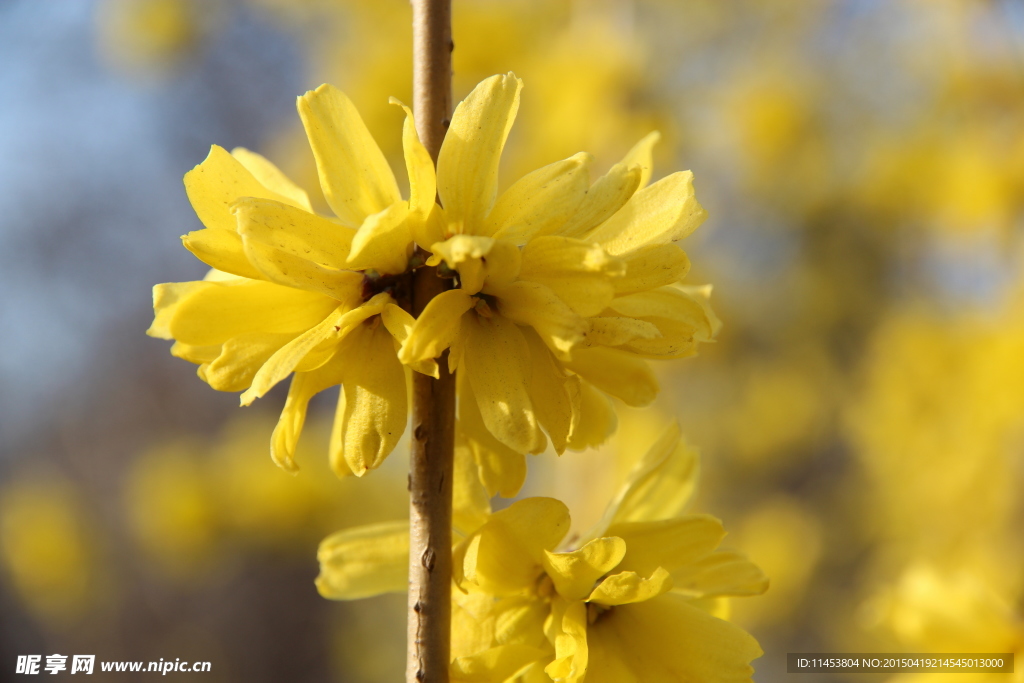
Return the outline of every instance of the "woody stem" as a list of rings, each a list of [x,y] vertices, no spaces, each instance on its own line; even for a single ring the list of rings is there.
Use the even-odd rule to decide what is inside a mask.
[[[452,549],[452,492],[455,406],[455,377],[447,371],[446,355],[439,361],[440,379],[413,372],[412,439],[409,483],[410,497],[410,539],[407,683],[447,683],[450,654]],[[413,0],[413,55],[414,111],[419,137],[436,162],[451,112],[451,0]],[[413,315],[418,316],[433,297],[445,290],[449,281],[436,276],[435,269],[423,267],[416,270],[413,279]]]

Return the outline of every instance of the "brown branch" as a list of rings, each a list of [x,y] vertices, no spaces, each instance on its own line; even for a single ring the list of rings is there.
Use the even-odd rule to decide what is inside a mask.
[[[455,377],[447,372],[447,354],[440,359],[440,378],[436,379],[413,372],[413,433],[409,479],[410,501],[410,542],[407,683],[447,683],[450,656],[452,548],[452,495],[455,401]],[[451,111],[451,0],[412,0],[413,13],[414,109],[418,134],[436,163]],[[437,277],[433,267],[416,269],[413,285],[413,314],[418,316],[429,301],[446,288],[448,281]]]

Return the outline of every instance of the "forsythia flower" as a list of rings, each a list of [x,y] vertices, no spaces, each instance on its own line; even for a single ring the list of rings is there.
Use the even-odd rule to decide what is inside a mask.
[[[455,577],[463,590],[454,594],[452,681],[615,681],[742,681],[751,678],[750,662],[762,653],[754,638],[721,618],[722,596],[758,594],[768,585],[761,571],[738,553],[717,548],[725,534],[719,521],[709,515],[680,514],[696,487],[697,460],[674,426],[646,453],[596,529],[567,547],[558,548],[571,523],[565,505],[551,498],[527,498],[495,514],[481,516],[482,523],[455,548]],[[408,533],[405,523],[390,523],[341,532],[321,544],[319,589],[326,597],[346,599],[403,589]]]
[[[583,152],[530,173],[497,196],[497,172],[502,150],[518,109],[522,82],[511,74],[486,79],[457,107],[437,161],[437,188],[443,210],[424,232],[432,255],[428,262],[455,279],[457,287],[434,298],[415,322],[398,355],[407,364],[427,362],[449,349],[448,366],[459,371],[459,415],[461,434],[478,461],[481,478],[490,493],[514,496],[525,478],[525,454],[544,451],[549,437],[556,452],[597,445],[614,429],[614,413],[606,393],[634,406],[647,405],[657,393],[657,383],[644,358],[676,358],[693,354],[698,343],[711,340],[719,325],[707,303],[707,289],[678,286],[690,266],[684,251],[672,243],[693,231],[707,215],[694,197],[691,172],[675,173],[646,188],[657,133],[647,136],[622,161],[591,185],[589,174],[591,157]]]
[[[336,473],[361,475],[382,463],[404,431],[407,419],[406,373],[395,352],[414,321],[395,301],[403,292],[415,235],[423,229],[435,207],[435,177],[431,158],[418,139],[408,107],[403,137],[410,184],[410,200],[402,200],[393,172],[349,99],[333,86],[325,85],[298,98],[298,109],[315,157],[323,191],[334,217],[315,215],[306,194],[263,157],[245,149],[225,150],[214,145],[207,159],[184,177],[187,194],[205,228],[182,237],[186,247],[213,269],[204,281],[156,285],[154,289],[155,320],[148,334],[176,341],[171,353],[200,365],[198,375],[218,391],[244,391],[241,402],[246,406],[291,374],[293,378],[285,406],[272,438],[272,455],[279,465],[294,470],[294,452],[311,396],[331,386],[342,385],[331,443],[331,461]],[[428,374],[436,374],[436,363],[429,359],[412,366]]]

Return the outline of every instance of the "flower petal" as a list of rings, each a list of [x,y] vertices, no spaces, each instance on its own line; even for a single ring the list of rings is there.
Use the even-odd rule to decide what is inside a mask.
[[[493,681],[503,681],[515,678],[523,669],[547,654],[546,650],[521,644],[507,644],[496,646],[475,654],[456,658],[451,664],[450,679],[453,683],[489,683]]]
[[[544,236],[533,239],[523,248],[521,269],[519,275],[521,279],[540,283],[550,288],[577,314],[585,317],[596,315],[608,306],[615,294],[611,280],[625,273],[625,265],[621,260],[611,257],[598,245],[560,236]]]
[[[280,286],[270,282],[247,280],[234,280],[217,282],[171,283],[154,286],[154,305],[157,313],[151,334],[181,341],[187,344],[201,346],[223,343],[232,337],[251,332],[291,333],[298,334],[313,327],[338,306],[338,302],[319,294]]]
[[[304,426],[309,401],[318,393],[332,386],[340,384],[343,378],[344,359],[336,358],[325,365],[308,372],[296,372],[293,376],[285,404],[271,438],[271,457],[277,465],[288,471],[296,471],[298,468],[294,461],[295,452]]]
[[[540,429],[527,391],[530,369],[530,352],[525,340],[515,324],[501,316],[487,318],[477,315],[467,315],[462,319],[463,331],[467,336],[465,350],[460,371],[466,373],[475,394],[484,424],[498,440],[515,451],[538,453],[544,449],[546,441]]]
[[[592,185],[572,217],[558,230],[556,234],[572,238],[584,238],[595,228],[607,220],[623,207],[635,193],[640,186],[642,171],[639,166],[629,166],[620,163],[615,165]]]
[[[438,191],[452,231],[457,234],[482,234],[485,216],[490,210],[496,196],[498,168],[503,148],[519,107],[522,81],[510,73],[506,75],[496,75],[482,81],[456,108],[439,154],[437,166],[437,179]]]
[[[187,195],[200,220],[207,228],[224,230],[230,232],[235,232],[235,221],[230,211],[231,204],[243,197],[258,197],[271,199],[305,208],[308,204],[304,205],[263,185],[238,159],[219,146],[213,145],[206,160],[184,175],[184,183]]]
[[[610,525],[619,523],[662,520],[676,517],[683,511],[695,492],[699,475],[699,461],[696,451],[683,440],[678,423],[672,422],[631,471],[623,487],[609,506],[594,536],[604,535]]]
[[[528,393],[537,413],[538,419],[550,438],[556,453],[560,454],[564,452],[576,418],[579,414],[580,394],[580,378],[566,372],[535,332],[530,329],[524,329],[523,333],[530,348],[531,362],[532,367]]]
[[[496,439],[484,424],[471,384],[464,373],[458,373],[458,431],[476,462],[478,475],[489,496],[500,495],[507,498],[516,496],[526,479],[526,459],[524,454],[509,448]]]
[[[689,271],[690,264],[686,253],[674,243],[642,247],[624,256],[626,264],[626,274],[612,281],[617,295],[639,292],[674,283],[680,281]]]
[[[547,346],[561,358],[568,358],[569,352],[584,341],[587,328],[587,322],[571,310],[551,289],[539,283],[520,280],[504,288],[492,290],[497,297],[497,305],[499,313],[518,324],[531,327],[536,331]]]
[[[383,310],[381,314],[382,321],[396,342],[396,353],[408,338],[415,324],[415,318],[403,309],[395,304],[389,304]],[[417,372],[428,375],[436,379],[440,376],[437,362],[432,358],[411,363],[410,367]]]
[[[414,246],[410,227],[407,203],[399,202],[366,218],[353,238],[347,267],[356,270],[373,270],[381,274],[399,274],[405,271]]]
[[[661,140],[661,134],[657,131],[652,131],[633,146],[625,156],[621,163],[627,166],[640,166],[642,174],[640,180],[640,188],[648,186],[653,170],[653,147]]]
[[[605,533],[622,537],[628,550],[619,567],[623,571],[632,571],[644,576],[651,575],[659,566],[671,573],[710,555],[718,546],[726,535],[721,521],[709,515],[688,515],[679,518],[656,521],[630,522],[612,524]]]
[[[320,544],[317,555],[320,566],[320,573],[316,580],[317,589],[324,598],[339,600],[348,600],[364,598],[392,592],[404,592],[408,587],[409,525],[407,520],[374,524],[345,530],[331,535]]]
[[[601,445],[613,434],[617,426],[617,417],[611,399],[596,389],[593,385],[586,381],[580,381],[580,404],[578,416],[574,416],[574,422],[569,441],[568,448],[575,450],[583,450]]]
[[[327,268],[305,258],[293,255],[253,238],[243,236],[242,241],[246,257],[266,279],[283,286],[316,292],[342,302],[354,303],[361,294],[362,275],[358,273]]]
[[[684,598],[670,593],[653,600],[617,607],[605,613],[587,630],[592,660],[586,683],[675,683],[679,681],[700,681],[704,683],[749,683],[754,670],[748,663],[763,654],[755,639],[736,626],[712,616],[688,603]]]
[[[250,388],[240,396],[242,405],[249,405],[252,401],[265,395],[271,388],[290,374],[307,355],[322,344],[326,346],[338,343],[365,320],[380,313],[385,306],[393,301],[387,293],[380,293],[364,304],[353,309],[344,304],[339,306],[321,322],[297,337],[276,352],[257,373]]]
[[[234,204],[232,210],[236,219],[237,233],[248,240],[253,240],[293,256],[335,269],[344,269],[356,232],[352,229],[306,211],[275,201],[256,198],[243,198]]]
[[[533,237],[552,233],[565,224],[581,204],[589,188],[589,167],[593,159],[590,155],[582,152],[569,158],[544,167],[528,174],[509,187],[498,199],[487,217],[484,233],[499,239],[509,240],[517,244],[525,244]]]
[[[463,315],[475,305],[475,299],[461,289],[454,289],[441,293],[430,300],[415,322],[399,352],[399,360],[406,365],[439,357],[445,349],[449,347],[454,339],[461,334],[461,322]]]
[[[453,497],[453,528],[466,535],[472,533],[486,522],[491,512],[490,498],[479,477],[476,460],[464,436],[457,429],[454,462]]]
[[[352,332],[342,388],[344,396],[343,408],[335,420],[342,419],[341,446],[343,457],[355,475],[361,476],[371,469],[377,468],[394,449],[405,430],[408,416],[408,402],[406,372],[396,356],[390,333],[382,326],[371,327],[363,325]]]
[[[627,544],[623,539],[614,537],[604,537],[591,540],[579,549],[569,552],[552,553],[546,550],[544,561],[545,570],[552,580],[558,593],[564,598],[571,601],[582,600],[590,594],[597,580],[617,566],[627,553]]]
[[[289,204],[309,212],[313,211],[307,192],[300,187],[290,179],[275,165],[262,155],[242,147],[235,147],[231,152],[231,156],[238,160],[253,176],[261,185],[275,193],[286,198]]]
[[[220,391],[243,391],[249,387],[257,371],[276,351],[293,339],[295,335],[284,333],[251,332],[233,337],[221,345],[219,355],[203,367],[203,379],[214,389]]]
[[[767,589],[769,582],[763,572],[743,554],[735,551],[719,550],[686,566],[672,570],[674,591],[700,598],[714,596],[747,596],[763,594]]]
[[[648,578],[632,571],[624,571],[605,578],[593,591],[587,599],[590,602],[608,606],[622,605],[650,600],[669,591],[672,586],[672,580],[668,571],[658,566]]]
[[[346,95],[331,85],[325,84],[298,98],[297,107],[314,155],[322,189],[327,202],[338,218],[351,227],[360,226],[366,218],[387,208],[401,199],[395,178],[381,150],[370,134],[358,112]]]
[[[681,239],[689,234],[705,220],[707,213],[694,197],[692,171],[673,173],[652,185],[638,191],[623,208],[588,235],[588,239],[598,242],[612,255],[622,255],[644,246],[669,243]]]
[[[659,388],[657,379],[646,361],[619,350],[599,347],[575,350],[570,361],[565,361],[565,365],[599,389],[624,401],[628,406],[639,407],[649,405],[657,395]]]
[[[712,341],[720,325],[708,303],[706,293],[699,288],[662,287],[657,289],[618,297],[608,306],[611,311],[653,323],[661,331],[661,336],[651,339],[634,339],[619,348],[649,357],[662,358],[675,358],[693,355],[699,344]]]
[[[412,110],[392,96],[389,102],[402,108],[406,115],[403,127],[403,147],[410,187],[409,209],[418,221],[426,221],[436,203],[436,178],[433,160],[418,136]]]
[[[588,670],[589,650],[587,639],[587,606],[581,602],[573,602],[557,601],[553,608],[551,618],[556,628],[554,634],[555,650],[555,659],[545,667],[545,672],[553,681],[571,683],[582,681]]]
[[[512,594],[532,585],[541,574],[545,551],[554,549],[566,534],[570,524],[569,512],[564,503],[553,498],[533,497],[515,502],[507,508],[492,514],[487,522],[464,542],[464,549],[458,554],[462,556],[462,572],[465,578],[495,596]]]
[[[241,236],[233,231],[205,228],[182,236],[183,245],[201,261],[217,270],[252,279],[260,280],[265,279],[263,273],[250,263],[245,253]]]

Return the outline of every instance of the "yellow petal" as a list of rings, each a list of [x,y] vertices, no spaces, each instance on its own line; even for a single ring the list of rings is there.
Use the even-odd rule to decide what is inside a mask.
[[[181,358],[193,363],[209,363],[216,359],[221,353],[222,349],[222,345],[196,346],[185,344],[181,342],[176,342],[170,349],[171,355],[178,358]]]
[[[316,215],[276,201],[254,198],[244,198],[233,204],[233,212],[237,222],[237,232],[242,236],[296,257],[335,269],[344,269],[356,233],[352,229]]]
[[[184,246],[200,260],[216,270],[256,280],[264,279],[264,275],[250,263],[245,253],[241,236],[233,231],[208,228],[191,232],[181,238]]]
[[[305,258],[290,254],[251,237],[243,236],[242,240],[245,254],[250,263],[268,280],[280,285],[319,293],[341,302],[347,302],[352,306],[361,295],[362,275],[358,273],[327,268]]]
[[[461,332],[461,320],[464,314],[475,306],[475,299],[459,288],[441,293],[429,302],[415,322],[399,352],[399,360],[406,365],[439,357],[443,352]]]
[[[572,360],[565,361],[565,365],[598,388],[622,400],[628,405],[638,407],[650,404],[657,395],[659,388],[657,380],[646,362],[622,351],[600,348],[579,349],[573,352]]]
[[[678,518],[656,521],[613,523],[605,533],[621,537],[626,544],[627,552],[619,567],[623,571],[632,571],[644,576],[651,575],[659,566],[671,573],[710,555],[718,546],[725,536],[725,532],[720,521],[709,515],[689,515]]]
[[[574,426],[571,432],[568,447],[574,450],[583,450],[601,445],[607,440],[617,427],[617,417],[610,399],[588,382],[582,381],[580,385],[580,404],[578,416],[574,416]]]
[[[568,374],[556,360],[537,334],[532,329],[524,329],[523,333],[530,348],[531,362],[531,377],[528,392],[537,413],[538,418],[551,440],[553,447],[558,454],[564,453],[569,437],[575,425],[574,418],[579,415],[580,393],[580,381],[578,376]]]
[[[673,173],[652,185],[638,191],[625,206],[589,235],[588,239],[598,242],[612,255],[622,255],[645,246],[668,243],[684,238],[700,225],[707,215],[694,196],[692,171]]]
[[[400,106],[407,115],[403,125],[403,149],[410,185],[409,210],[417,220],[425,221],[436,204],[436,180],[433,159],[419,139],[412,110],[392,96],[388,102]]]
[[[389,304],[383,310],[381,314],[382,321],[396,342],[396,352],[406,342],[415,324],[415,318],[403,309],[394,304]],[[440,377],[437,362],[431,358],[410,363],[410,367],[416,371],[436,378]]]
[[[611,311],[650,322],[660,330],[661,336],[651,339],[634,339],[619,348],[649,357],[662,358],[674,358],[693,355],[700,343],[710,342],[717,332],[719,324],[704,296],[693,288],[673,287],[662,287],[657,289],[618,297],[608,306]]]
[[[501,599],[494,607],[495,618],[493,638],[498,644],[518,643],[551,651],[544,632],[544,624],[550,612],[549,606],[544,602],[531,595],[519,595]]]
[[[232,337],[251,332],[286,333],[298,334],[320,323],[339,303],[320,294],[280,286],[269,282],[248,280],[235,280],[219,282],[171,283],[154,286],[154,299],[157,312],[152,334],[199,346],[223,343]]]
[[[298,98],[298,111],[314,154],[321,186],[328,204],[340,220],[353,227],[361,225],[366,218],[387,208],[401,199],[395,178],[385,158],[353,104],[340,90],[327,83]]]
[[[230,206],[241,197],[258,197],[272,199],[305,208],[304,205],[265,186],[236,158],[221,147],[213,145],[206,159],[186,174],[184,180],[187,195],[200,221],[208,228],[235,232],[235,221],[230,212]]]
[[[339,600],[348,600],[364,598],[392,592],[405,592],[408,586],[409,529],[407,520],[374,524],[341,531],[330,536],[321,543],[317,553],[317,558],[320,564],[320,573],[316,580],[317,589],[324,598]]]
[[[350,310],[345,304],[339,306],[319,324],[300,335],[276,352],[257,373],[250,388],[241,397],[241,405],[248,405],[254,400],[261,397],[275,385],[289,375],[307,355],[321,345],[337,344],[366,319],[379,314],[386,305],[393,302],[389,294],[381,293],[362,305]]]
[[[462,432],[457,431],[454,459],[453,502],[453,527],[467,536],[486,522],[491,512],[489,497],[479,478],[476,460]]]
[[[243,391],[249,387],[257,371],[277,350],[293,339],[295,335],[284,333],[272,333],[255,332],[239,335],[228,340],[220,347],[220,352],[217,357],[208,363],[204,369],[204,380],[214,389],[220,391]]]
[[[164,339],[175,339],[172,329],[171,324],[179,309],[180,304],[196,293],[207,288],[207,284],[202,281],[192,281],[192,282],[156,284],[153,288],[154,321],[145,334],[154,337]],[[207,342],[199,344],[219,344],[223,339],[213,342]]]
[[[355,475],[362,476],[367,471],[378,467],[396,446],[406,427],[408,412],[408,400],[405,370],[396,356],[390,334],[383,326],[370,327],[363,324],[352,332],[342,388],[344,395],[344,408],[340,417],[343,421],[341,443],[343,457]]]
[[[313,212],[307,192],[300,187],[290,179],[275,165],[263,156],[257,153],[242,147],[235,147],[230,154],[245,167],[261,185],[275,193],[286,198],[291,205],[301,208],[308,212]]]
[[[635,340],[643,340],[656,339],[662,336],[657,326],[649,322],[632,318],[619,316],[600,316],[587,319],[588,327],[585,344],[589,347],[598,347],[605,346],[612,347],[625,345]]]
[[[584,238],[590,234],[593,229],[608,219],[621,209],[635,193],[640,186],[642,171],[639,166],[629,166],[622,164],[616,164],[590,187],[586,196],[570,219],[556,233],[569,238]]]
[[[450,223],[459,234],[482,234],[485,216],[491,208],[496,196],[498,168],[502,151],[519,106],[522,81],[510,74],[491,76],[477,85],[467,98],[458,105],[454,113],[439,154],[437,166],[437,178],[438,192]]]
[[[626,522],[654,521],[675,518],[683,511],[695,492],[699,474],[699,460],[696,452],[682,438],[678,423],[672,422],[631,471],[623,487],[609,506],[605,514],[602,526],[594,534],[602,536],[610,525]]]
[[[561,358],[568,358],[569,352],[584,341],[587,325],[586,320],[576,314],[548,287],[537,282],[519,281],[508,286],[493,290],[497,298],[497,308],[501,315],[519,324],[533,328],[549,348]]]
[[[763,594],[768,588],[769,581],[762,571],[743,554],[735,551],[719,550],[690,564],[671,571],[673,578],[673,590],[691,596],[699,598],[714,596],[747,596]]]
[[[545,650],[520,644],[508,644],[497,646],[476,654],[456,658],[451,664],[450,679],[453,683],[487,683],[512,679],[533,662],[545,656]]]
[[[555,548],[569,529],[570,519],[568,510],[563,502],[550,498],[534,497],[517,501],[505,509],[492,514],[489,520],[467,540],[462,565],[464,577],[489,593],[498,596],[516,593],[533,584],[543,571],[544,552]]]
[[[458,428],[477,465],[479,478],[490,496],[499,495],[510,498],[518,494],[525,480],[526,474],[526,466],[525,455],[502,444],[486,427],[481,416],[475,395],[465,373],[461,372],[458,375]]]
[[[557,625],[555,636],[555,659],[545,668],[545,672],[555,682],[575,683],[582,681],[588,670],[589,658],[589,649],[587,639],[587,606],[581,602],[567,603],[559,600],[552,612],[552,619]]]
[[[617,295],[639,292],[674,283],[680,281],[689,271],[690,264],[686,254],[679,246],[672,244],[643,246],[622,257],[626,264],[626,274],[612,281]]]
[[[559,229],[575,212],[585,197],[589,188],[589,167],[593,158],[589,155],[581,152],[569,158],[544,167],[528,174],[508,188],[497,200],[487,218],[484,233],[519,244],[525,244],[533,237],[552,233]]]
[[[297,445],[304,426],[309,401],[318,393],[332,386],[340,384],[343,378],[344,358],[336,360],[309,372],[296,372],[293,377],[282,413],[272,435],[271,442],[271,456],[275,463],[287,471],[294,471],[298,469],[294,461]]]
[[[552,580],[558,593],[564,598],[571,601],[582,600],[590,594],[597,580],[617,566],[627,552],[626,542],[622,538],[605,537],[592,540],[576,551],[555,553],[546,551],[544,561],[545,570]]]
[[[586,683],[676,683],[680,681],[699,681],[703,683],[748,683],[754,671],[749,662],[763,654],[757,642],[737,626],[716,618],[693,606],[679,596],[670,593],[653,600],[613,608],[602,615],[587,629],[592,661]]]
[[[622,605],[650,600],[669,591],[672,586],[671,575],[663,568],[659,567],[647,578],[635,572],[626,571],[612,575],[604,579],[593,591],[588,598],[588,602],[609,606]]]
[[[642,173],[640,180],[640,187],[646,187],[650,180],[653,170],[653,147],[661,140],[661,134],[657,131],[652,131],[633,146],[625,156],[621,163],[627,166],[640,166]]]
[[[459,273],[460,287],[470,294],[477,294],[484,286],[485,282],[492,288],[506,285],[512,282],[519,273],[521,260],[520,250],[511,242],[484,237],[464,235],[457,235],[430,247],[433,254],[427,262],[428,265],[437,265],[443,260],[446,265]]]
[[[520,278],[543,284],[550,288],[577,314],[586,317],[596,315],[606,308],[614,296],[612,279],[625,273],[625,264],[619,259],[611,257],[598,245],[560,236],[544,236],[532,240],[523,248]]]
[[[414,246],[409,222],[408,206],[403,202],[399,202],[378,213],[371,215],[362,223],[353,239],[347,267],[356,270],[373,270],[381,274],[399,274],[405,271]]]
[[[460,371],[466,373],[471,383],[484,424],[501,443],[520,453],[539,453],[544,449],[546,441],[540,429],[527,390],[530,374],[530,352],[525,340],[515,324],[501,316],[486,318],[476,315],[468,315],[463,318],[463,332],[467,335],[464,355]]]

